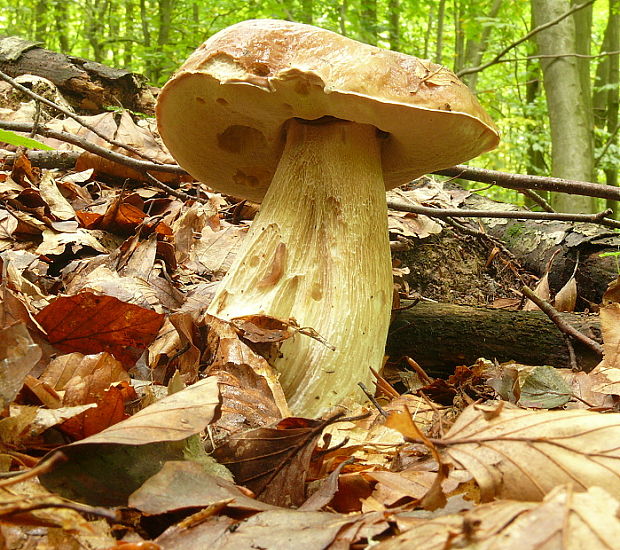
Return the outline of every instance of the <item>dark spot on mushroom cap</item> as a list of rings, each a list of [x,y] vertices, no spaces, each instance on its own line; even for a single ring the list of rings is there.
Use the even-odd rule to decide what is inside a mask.
[[[233,177],[233,180],[236,186],[255,188],[260,185],[259,179],[255,176],[247,174],[241,170],[237,170]]]
[[[219,105],[226,106],[228,105],[228,101],[226,99],[222,98],[217,98],[216,101]]]
[[[206,104],[206,100],[204,98],[200,97],[197,97],[195,98],[197,103]]]
[[[231,125],[223,132],[217,135],[218,146],[224,151],[237,154],[242,153],[246,153],[253,150],[264,150],[267,146],[267,141],[264,135],[258,130],[252,127],[241,125]]]

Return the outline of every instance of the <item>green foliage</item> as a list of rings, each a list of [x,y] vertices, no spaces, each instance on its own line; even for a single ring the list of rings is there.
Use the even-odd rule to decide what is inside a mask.
[[[277,18],[306,21],[311,17],[313,24],[362,40],[376,41],[380,47],[388,47],[397,42],[399,51],[435,60],[439,55],[444,64],[456,70],[484,63],[531,30],[530,2],[502,0],[495,17],[492,10],[498,0],[378,0],[261,0],[211,0],[82,0],[0,0],[0,35],[16,35],[44,42],[46,47],[145,74],[154,85],[162,85],[196,47],[215,32],[233,23],[250,18]],[[516,172],[548,175],[550,171],[551,141],[539,59],[525,60],[536,53],[534,42],[528,41],[511,50],[502,60],[471,77],[480,101],[497,123],[503,139],[500,148],[472,162],[477,166]],[[598,168],[600,176],[616,163],[618,157],[617,136],[605,128],[597,128]],[[606,0],[595,3],[591,48],[593,53],[600,52],[609,14]],[[494,198],[516,201],[519,195],[512,191],[495,188],[489,192]],[[615,85],[604,82],[593,92],[613,89]],[[393,14],[398,15],[398,36],[393,35]],[[591,65],[593,79],[600,61],[594,59]],[[439,9],[441,3],[445,8],[442,20]]]
[[[15,133],[11,131],[0,129],[0,142],[8,143],[8,144],[16,146],[20,146],[33,149],[49,150],[53,150],[53,148],[47,145],[30,138],[25,137]]]

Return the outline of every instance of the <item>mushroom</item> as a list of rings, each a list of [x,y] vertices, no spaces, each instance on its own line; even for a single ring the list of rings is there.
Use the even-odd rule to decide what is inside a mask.
[[[158,130],[173,156],[192,176],[223,193],[263,203],[238,255],[209,308],[211,314],[228,320],[247,315],[263,314],[296,321],[300,326],[313,328],[324,341],[298,333],[282,343],[278,356],[271,358],[294,414],[317,416],[350,396],[360,395],[358,383],[372,384],[371,368],[381,368],[392,303],[392,281],[385,192],[425,174],[463,162],[495,147],[499,138],[494,124],[469,90],[449,69],[414,57],[370,46],[313,26],[278,20],[249,20],[219,31],[197,49],[164,87],[157,103]]]

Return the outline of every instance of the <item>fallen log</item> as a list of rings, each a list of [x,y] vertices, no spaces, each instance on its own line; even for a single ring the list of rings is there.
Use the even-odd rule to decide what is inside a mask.
[[[391,359],[397,361],[400,357],[408,356],[414,359],[432,376],[444,377],[452,373],[456,365],[471,365],[479,357],[502,362],[513,360],[523,364],[536,365],[549,365],[560,368],[570,368],[569,352],[562,334],[543,312],[537,311],[515,311],[437,303],[421,302],[411,308],[397,312],[390,328],[386,350]],[[601,342],[601,332],[598,316],[581,314],[561,313],[562,319],[596,341]],[[577,365],[581,370],[591,370],[599,361],[598,356],[579,342],[573,342]]]
[[[80,112],[100,112],[107,106],[120,107],[151,115],[153,114],[155,102],[151,89],[146,83],[145,77],[126,70],[112,68],[99,63],[63,54],[42,48],[39,43],[15,37],[0,38],[0,70],[12,77],[27,74],[34,74],[47,79],[56,85],[68,102]]]

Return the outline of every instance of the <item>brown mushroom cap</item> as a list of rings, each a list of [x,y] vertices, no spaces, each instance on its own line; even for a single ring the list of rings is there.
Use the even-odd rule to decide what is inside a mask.
[[[370,46],[313,26],[279,20],[250,20],[228,27],[213,36],[198,48],[163,89],[158,100],[157,115],[161,136],[178,163],[192,175],[218,191],[260,202],[270,184],[283,147],[283,131],[286,121],[294,117],[309,120],[330,117],[373,125],[386,134],[382,146],[382,165],[386,189],[394,188],[422,175],[463,162],[495,147],[499,139],[497,129],[471,92],[453,73],[444,67],[403,54]]]

